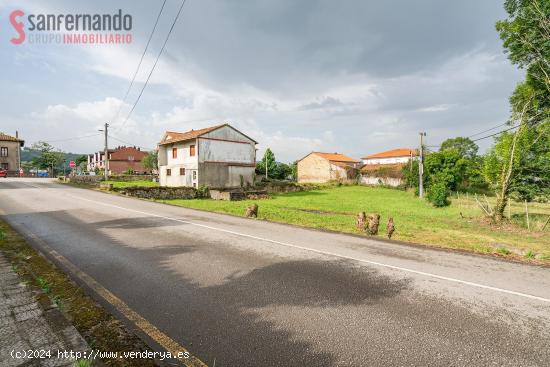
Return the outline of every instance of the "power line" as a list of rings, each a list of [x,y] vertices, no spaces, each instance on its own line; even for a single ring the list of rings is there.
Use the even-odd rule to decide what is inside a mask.
[[[132,77],[131,82],[124,96],[116,114],[111,121],[114,122],[118,117],[120,113],[124,103],[126,100],[133,85],[140,68],[149,46],[154,33],[156,29],[161,15],[166,3],[166,0],[164,0],[156,19],[154,26],[150,34],[144,50],[141,56],[140,60],[134,73]]]
[[[140,146],[124,140],[120,139],[109,134],[108,136],[112,139],[113,139],[121,143],[126,144],[146,150],[155,150],[155,148],[146,147]]]
[[[183,0],[181,5],[175,17],[168,33],[165,39],[161,49],[158,54],[154,64],[150,71],[144,84],[135,102],[120,127],[124,126],[133,112],[139,101],[144,91],[147,86],[151,76],[156,67],[157,64],[163,52],[171,34],[179,17],[182,10],[187,0]]]
[[[471,140],[474,142],[488,138],[495,136],[502,133],[516,128],[520,126],[521,125],[515,125],[517,126],[513,126],[507,129],[502,130],[490,135],[485,136],[477,139]]]
[[[471,135],[466,137],[469,138],[480,135],[481,134],[488,132],[502,126],[506,125],[508,123],[503,123],[488,129]]]

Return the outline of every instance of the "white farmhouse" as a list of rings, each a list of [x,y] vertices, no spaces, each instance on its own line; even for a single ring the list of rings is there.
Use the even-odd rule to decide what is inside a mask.
[[[373,154],[369,155],[361,158],[364,165],[385,165],[406,164],[412,159],[416,159],[418,154],[415,149],[407,148],[400,148]]]
[[[399,186],[403,184],[403,169],[409,162],[418,159],[418,154],[415,149],[407,148],[400,148],[369,155],[362,158],[363,166],[361,169],[361,183],[369,185],[378,185]]]
[[[256,147],[257,142],[239,131],[228,124],[224,124],[185,132],[175,132],[167,131],[159,144],[158,160],[160,181],[160,186],[189,186],[196,187],[203,184],[213,188],[235,188],[253,182],[255,173],[256,161]]]

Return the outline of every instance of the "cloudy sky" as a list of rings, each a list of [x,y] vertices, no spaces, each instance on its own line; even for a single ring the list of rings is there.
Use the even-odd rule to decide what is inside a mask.
[[[97,130],[104,122],[111,122],[113,138],[153,149],[165,130],[181,131],[229,122],[258,141],[260,153],[270,146],[280,161],[292,161],[313,150],[345,153],[354,157],[398,147],[418,146],[418,131],[427,131],[428,145],[436,145],[448,137],[471,135],[504,122],[509,114],[508,97],[523,74],[511,66],[503,52],[494,23],[505,16],[501,0],[387,0],[302,1],[286,0],[188,0],[150,82],[134,112],[126,124],[122,123],[146,78],[180,4],[180,0],[168,0],[135,84],[126,101],[122,101],[163,1],[99,0],[91,1],[21,1],[3,0],[0,5],[0,130],[13,134],[17,129],[28,144],[42,139],[65,151],[88,153],[102,148],[102,137]],[[126,45],[81,45],[31,44],[13,45],[8,40],[17,35],[8,20],[12,10],[21,9],[27,14],[114,13],[119,9],[133,16],[133,43]],[[488,139],[479,144],[484,148],[492,142]],[[119,117],[112,121],[120,107]]]

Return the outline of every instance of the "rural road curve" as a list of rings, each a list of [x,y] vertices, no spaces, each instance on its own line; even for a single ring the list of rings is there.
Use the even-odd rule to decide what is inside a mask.
[[[500,261],[495,259],[401,245],[186,209],[65,186],[46,179],[0,179],[0,215],[32,238],[35,246],[52,249],[160,331],[209,365],[223,366],[550,366],[550,269]],[[156,345],[155,335],[145,335],[146,340]]]

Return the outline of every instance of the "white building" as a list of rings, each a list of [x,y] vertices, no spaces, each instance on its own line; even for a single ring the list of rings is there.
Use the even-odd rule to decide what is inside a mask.
[[[196,187],[203,184],[213,188],[235,188],[253,182],[255,173],[256,161],[256,147],[257,142],[239,131],[228,124],[224,124],[185,132],[166,132],[159,144],[158,159],[160,186],[191,186]]]
[[[407,165],[409,161],[417,159],[418,155],[417,151],[415,149],[407,148],[400,148],[374,154],[361,158],[364,165],[361,169],[361,183],[368,185],[375,185],[400,186],[403,182],[403,167]]]
[[[411,159],[415,159],[418,155],[416,149],[406,148],[400,148],[369,155],[362,158],[363,164],[368,165],[386,165],[403,164],[407,164]]]

